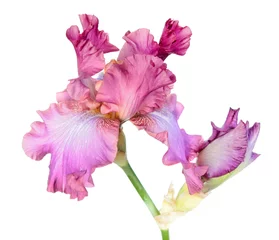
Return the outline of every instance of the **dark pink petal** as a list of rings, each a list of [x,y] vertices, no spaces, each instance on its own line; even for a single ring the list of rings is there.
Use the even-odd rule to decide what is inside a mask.
[[[157,55],[159,46],[157,42],[155,40],[154,42],[154,37],[151,33],[150,35],[150,30],[146,29],[139,29],[133,32],[128,31],[123,38],[126,42],[123,46],[119,53],[118,60],[125,60],[123,59],[134,54],[154,55],[155,56]]]
[[[201,179],[201,176],[205,175],[206,171],[207,173],[208,167],[206,166],[196,166],[195,164],[191,163],[185,163],[187,164],[183,164],[183,173],[185,176],[186,181],[188,188],[190,194],[194,194],[199,192],[201,191],[203,187],[203,183]]]
[[[202,140],[201,136],[192,135],[188,135],[184,130],[180,128],[177,122],[178,118],[183,110],[183,106],[176,101],[176,95],[170,95],[167,101],[163,108],[145,115],[140,115],[132,118],[131,120],[139,129],[143,129],[147,131],[147,133],[165,144],[169,147],[163,158],[163,163],[166,165],[170,165],[178,163],[186,163],[196,157],[199,148]]]
[[[86,37],[96,48],[102,50],[103,53],[107,53],[120,50],[118,48],[110,43],[108,34],[103,31],[98,30],[99,21],[98,18],[93,15],[81,14],[83,15],[79,15],[81,23],[83,27],[84,32],[83,33]]]
[[[165,24],[161,38],[159,44],[159,49],[158,54],[157,56],[164,60],[171,54],[173,53],[179,55],[184,55],[189,47],[190,45],[190,38],[192,34],[192,33],[189,27],[183,27],[179,26],[179,22],[174,20],[168,19]]]
[[[202,149],[206,147],[209,143],[229,132],[229,131],[233,129],[237,126],[238,118],[238,114],[240,109],[234,109],[230,108],[225,122],[221,128],[218,128],[212,121],[211,123],[213,130],[212,134],[207,141],[205,141],[202,147]]]
[[[79,75],[86,78],[93,75],[97,73],[103,69],[105,65],[105,60],[103,54],[106,53],[119,50],[115,46],[109,43],[109,39],[108,34],[103,31],[98,31],[98,18],[92,15],[83,14],[79,16],[84,30],[81,34],[77,26],[72,26],[67,30],[66,34],[67,38],[71,41],[75,49],[77,55],[78,69]]]
[[[208,170],[205,177],[209,178],[218,177],[230,172],[237,168],[244,160],[248,143],[246,125],[241,121],[237,126],[237,127],[211,142],[200,153],[198,157],[197,163],[201,166],[208,166]]]
[[[23,143],[23,147],[26,154],[33,159],[39,160],[43,158],[45,154],[51,153],[50,172],[48,183],[48,191],[53,192],[60,191],[70,194],[72,198],[77,198],[80,200],[87,196],[87,192],[86,187],[93,186],[91,175],[95,168],[104,166],[113,162],[117,152],[117,145],[119,129],[119,121],[105,118],[100,115],[95,115],[88,111],[81,112],[68,109],[66,105],[60,104],[51,104],[49,109],[42,112],[38,112],[42,118],[44,122],[36,122],[32,124],[32,130],[24,136]]]
[[[97,93],[96,100],[103,103],[100,111],[104,114],[111,112],[118,112],[120,120],[126,120],[132,117],[137,113],[146,114],[162,107],[172,87],[172,85],[175,81],[175,77],[167,68],[166,64],[159,58],[149,55],[141,55],[138,54],[125,58],[122,63],[112,63],[104,76],[103,82]]]

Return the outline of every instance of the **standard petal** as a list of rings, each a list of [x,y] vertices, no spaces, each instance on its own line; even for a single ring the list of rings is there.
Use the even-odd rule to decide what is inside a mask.
[[[165,24],[161,38],[159,44],[159,49],[158,54],[157,56],[164,60],[171,54],[173,53],[179,55],[184,55],[189,47],[190,45],[190,38],[192,34],[192,33],[189,27],[183,27],[179,26],[179,22],[174,20],[168,19]]]
[[[96,100],[103,103],[100,111],[104,114],[115,111],[118,113],[121,120],[127,120],[137,113],[146,114],[162,107],[169,93],[173,83],[175,82],[175,76],[170,71],[166,69],[166,64],[159,58],[149,55],[140,55],[136,54],[127,58],[121,63],[116,63],[112,64],[104,75],[103,83],[97,93]]]
[[[227,133],[216,139],[209,144],[201,151],[198,157],[197,163],[202,166],[208,166],[208,170],[205,176],[208,178],[217,177],[224,175],[232,171],[238,167],[244,160],[248,143],[247,135],[247,131],[245,123],[241,121],[237,126],[237,127]]]
[[[217,127],[212,121],[211,123],[213,132],[212,133],[212,134],[207,141],[205,141],[202,147],[202,149],[204,148],[210,143],[219,137],[223,136],[224,135],[237,126],[238,118],[238,114],[240,109],[234,109],[230,108],[225,122],[221,128]]]
[[[123,46],[119,53],[118,60],[124,60],[125,58],[134,54],[141,54],[148,55],[148,54],[156,56],[158,51],[159,46],[157,42],[155,40],[154,42],[154,37],[151,33],[150,35],[150,30],[146,29],[142,28],[144,29],[139,29],[133,32],[128,31],[123,38],[126,42]]]
[[[72,26],[67,30],[66,34],[67,38],[71,41],[75,49],[77,56],[78,68],[79,76],[88,77],[93,75],[99,72],[104,68],[105,64],[105,60],[103,54],[106,53],[119,50],[115,46],[109,43],[109,39],[108,34],[103,31],[98,31],[98,18],[92,15],[83,14],[79,16],[84,30],[81,34],[77,26]]]
[[[70,80],[70,82],[67,86],[66,90],[63,91],[56,94],[56,96],[57,102],[70,105],[72,104],[77,106],[83,110],[92,110],[97,108],[101,104],[96,101],[96,85],[98,81],[98,80],[88,77],[86,78],[79,78]]]
[[[45,123],[33,124],[31,132],[25,135],[23,141],[23,148],[28,156],[35,159],[41,159],[47,153],[51,153],[50,172],[48,183],[48,191],[53,192],[60,191],[70,194],[72,198],[78,198],[79,201],[88,195],[85,187],[93,185],[91,174],[95,168],[104,166],[113,162],[117,152],[117,144],[119,129],[119,121],[105,118],[100,115],[94,115],[88,111],[78,112],[63,108],[56,104],[52,104],[48,110],[39,113]]]

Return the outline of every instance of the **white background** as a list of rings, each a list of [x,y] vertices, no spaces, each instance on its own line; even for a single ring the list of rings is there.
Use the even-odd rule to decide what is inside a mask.
[[[168,67],[178,76],[174,91],[185,107],[179,123],[189,134],[200,134],[207,138],[211,132],[210,121],[214,121],[218,126],[222,125],[230,107],[241,108],[240,119],[249,120],[251,124],[256,121],[262,124],[261,132],[254,151],[262,154],[252,165],[217,189],[196,209],[176,222],[170,230],[172,240],[227,239],[259,239],[278,240],[278,166],[278,79],[279,50],[278,25],[279,24],[277,1],[174,1],[73,1],[1,1],[0,6],[0,23],[1,28],[0,47],[1,108],[0,213],[0,240],[21,239],[37,240],[52,239],[83,239],[160,240],[160,233],[154,221],[121,170],[112,165],[97,170],[93,176],[95,187],[89,190],[89,197],[79,202],[69,199],[69,195],[59,193],[53,194],[46,191],[48,172],[49,156],[37,163],[25,156],[21,148],[22,136],[29,130],[32,122],[40,119],[35,110],[45,110],[50,103],[55,101],[55,93],[64,89],[68,80],[77,76],[75,54],[72,46],[65,36],[65,31],[70,25],[79,24],[78,13],[96,14],[100,21],[100,28],[109,33],[111,42],[120,48],[123,43],[122,37],[128,29],[132,31],[142,27],[149,28],[158,41],[165,21],[170,17],[191,28],[193,33],[190,47],[185,57],[171,56],[167,60]],[[160,161],[167,148],[127,123],[125,127],[130,162],[155,202],[159,207],[170,182],[174,183],[177,189],[184,182],[180,166],[166,167]],[[109,54],[106,59],[115,58],[117,54]]]

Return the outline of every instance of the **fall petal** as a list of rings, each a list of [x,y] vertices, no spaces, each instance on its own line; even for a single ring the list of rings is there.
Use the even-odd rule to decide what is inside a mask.
[[[146,115],[140,115],[132,118],[131,121],[140,129],[146,130],[148,134],[160,141],[168,146],[168,151],[164,154],[163,159],[163,163],[166,165],[172,165],[178,163],[185,163],[195,158],[200,147],[202,140],[201,136],[195,135],[188,135],[182,128],[181,130],[177,122],[177,121],[183,109],[183,105],[176,101],[176,95],[173,94],[168,97],[166,104],[159,110],[150,113]]]
[[[117,152],[117,146],[119,122],[114,120],[106,119],[99,115],[94,115],[88,112],[76,112],[69,109],[61,108],[60,105],[52,104],[48,110],[39,113],[45,123],[36,123],[32,125],[32,130],[24,136],[23,143],[23,147],[27,155],[34,159],[41,159],[47,153],[51,153],[50,172],[48,183],[48,191],[54,192],[59,191],[69,193],[71,197],[80,200],[87,196],[87,192],[85,187],[93,185],[91,174],[95,168],[104,166],[113,162]]]
[[[124,59],[122,63],[115,63],[110,66],[104,76],[103,82],[97,93],[96,100],[103,103],[100,111],[104,114],[114,111],[117,111],[121,120],[126,120],[138,113],[146,114],[155,110],[163,106],[167,96],[169,93],[173,83],[175,82],[175,76],[166,69],[166,64],[159,58],[149,55],[134,55]]]
[[[187,164],[183,164],[183,173],[185,177],[188,188],[190,194],[194,194],[200,192],[203,187],[203,183],[201,179],[201,176],[205,175],[206,171],[207,173],[208,167],[206,166],[196,166],[195,164],[191,163],[185,163]]]

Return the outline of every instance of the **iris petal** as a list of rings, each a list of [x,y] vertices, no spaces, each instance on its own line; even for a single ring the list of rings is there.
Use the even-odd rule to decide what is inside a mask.
[[[99,21],[97,17],[90,15],[82,14],[84,15],[80,15],[80,20],[82,24],[83,28],[83,32],[80,34],[79,28],[76,26],[72,26],[67,30],[66,35],[73,45],[75,49],[77,56],[78,68],[79,76],[88,77],[93,75],[99,72],[104,68],[105,64],[104,53],[106,53],[119,50],[113,45],[109,43],[109,39],[108,34],[103,31],[99,31],[98,28]]]
[[[45,123],[39,122],[32,123],[32,130],[24,136],[23,145],[25,152],[31,158],[39,160],[43,158],[45,154],[51,153],[50,172],[48,183],[48,191],[53,192],[60,191],[70,194],[72,198],[77,198],[80,200],[87,196],[87,191],[85,187],[94,185],[90,174],[97,168],[104,166],[113,162],[117,152],[117,144],[119,129],[119,121],[104,118],[100,115],[94,115],[88,111],[76,112],[56,104],[51,104],[49,109],[39,113]]]
[[[193,163],[190,163],[196,156],[203,141],[201,136],[195,135],[189,135],[182,129],[178,126],[177,120],[183,109],[182,105],[176,101],[176,95],[170,95],[164,107],[159,110],[150,113],[146,115],[136,116],[130,120],[140,129],[145,129],[149,135],[154,137],[168,146],[168,150],[163,157],[163,163],[166,165],[171,165],[179,163],[182,163],[183,167],[183,172],[191,195],[202,190],[203,184],[200,177],[205,174],[207,167],[205,166],[200,167]]]
[[[202,166],[209,166],[208,170],[206,174],[206,177],[210,178],[214,177],[218,177],[230,172],[237,168],[244,160],[248,143],[246,127],[245,123],[241,121],[237,126],[237,127],[208,144],[208,146],[201,151],[198,157],[198,164]]]
[[[172,165],[180,162],[185,163],[193,153],[193,145],[187,142],[197,142],[194,140],[196,136],[187,135],[185,131],[180,129],[177,121],[183,109],[183,105],[176,101],[176,95],[172,94],[172,95],[168,97],[167,101],[163,108],[145,115],[140,115],[133,118],[131,120],[138,128],[146,130],[148,134],[154,137],[160,141],[168,145],[169,149],[165,154],[163,158],[163,163],[166,165]],[[201,138],[198,135],[197,138]]]
[[[146,29],[139,29],[133,32],[128,31],[123,38],[126,42],[123,46],[119,53],[118,60],[124,60],[125,57],[131,56],[134,54],[141,54],[148,55],[148,54],[156,56],[158,51],[159,46],[157,42],[154,41],[154,37],[151,33],[150,35],[150,30]]]
[[[164,60],[171,54],[173,53],[179,55],[184,55],[189,47],[190,45],[190,38],[192,34],[192,33],[189,27],[183,27],[179,26],[179,22],[174,20],[168,19],[165,24],[161,38],[159,44],[159,49],[158,54],[157,56]]]
[[[103,103],[101,110],[103,114],[110,112],[117,111],[121,120],[126,120],[132,117],[137,113],[146,114],[160,108],[164,103],[172,87],[172,85],[176,80],[174,75],[166,68],[166,64],[159,58],[149,55],[137,55],[139,54],[125,58],[123,62],[121,63],[116,62],[112,64],[104,75],[103,83],[97,93],[96,100]]]

